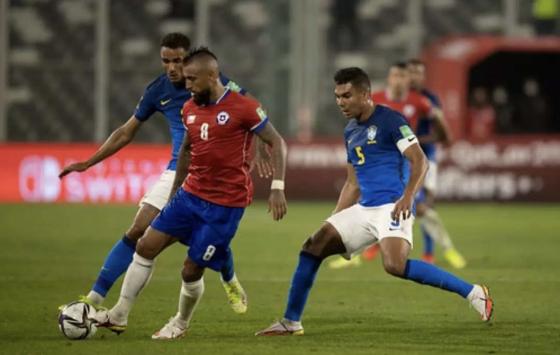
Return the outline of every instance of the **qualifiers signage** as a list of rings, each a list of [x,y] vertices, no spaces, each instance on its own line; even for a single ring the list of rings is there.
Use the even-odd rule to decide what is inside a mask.
[[[169,160],[170,150],[169,146],[135,145],[127,147],[120,152],[82,173],[72,173],[60,180],[58,175],[64,166],[73,162],[87,159],[99,146],[91,144],[19,144],[1,144],[2,168],[0,172],[0,201],[7,202],[102,202],[137,203],[165,169]]]
[[[496,137],[487,142],[458,141],[450,147],[440,150],[437,190],[438,197],[443,200],[454,201],[560,201],[560,136],[524,136],[506,137]],[[346,151],[341,141],[333,140],[306,144],[293,142],[289,145],[286,193],[288,198],[307,199],[328,199],[335,203],[346,177]],[[269,184],[263,183],[261,179],[255,177],[256,197],[265,199],[268,195]]]
[[[58,174],[64,166],[73,162],[87,159],[99,146],[92,144],[0,144],[1,167],[0,172],[0,202],[44,202],[137,203],[166,168],[170,155],[170,145],[131,145],[85,172],[68,174],[63,180],[58,179]],[[560,137],[535,136],[531,137],[498,137],[488,142],[459,141],[447,149],[441,150],[438,177],[438,197],[444,200],[463,201],[560,201]],[[325,140],[312,143],[289,142],[286,179],[287,187],[286,191],[288,199],[326,199],[335,203],[346,177],[346,152],[341,140]],[[267,198],[270,190],[270,181],[260,178],[253,174],[256,198]]]

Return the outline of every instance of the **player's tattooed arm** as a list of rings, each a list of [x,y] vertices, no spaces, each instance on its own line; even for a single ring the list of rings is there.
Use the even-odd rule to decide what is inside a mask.
[[[287,148],[285,141],[270,122],[267,122],[264,128],[257,133],[260,139],[262,139],[265,143],[271,147],[271,151],[273,167],[272,176],[273,174],[273,182],[269,199],[269,212],[271,212],[274,220],[280,220],[287,213],[287,205],[284,193],[283,185],[284,185]],[[275,182],[281,182],[281,186],[275,185]]]
[[[416,143],[409,146],[403,153],[410,163],[410,176],[409,181],[404,191],[403,195],[396,203],[393,211],[392,212],[392,218],[398,222],[401,218],[406,219],[410,217],[412,213],[412,209],[414,198],[421,187],[428,168],[427,159],[418,143]]]
[[[358,200],[361,195],[354,168],[351,164],[347,164],[347,177],[345,182],[340,193],[339,198],[337,204],[333,213],[334,214],[355,204]]]
[[[190,141],[186,131],[180,148],[178,154],[178,158],[176,168],[176,172],[172,187],[168,201],[171,200],[179,188],[183,183],[187,175],[188,170],[190,163],[191,158],[190,151]]]
[[[256,142],[255,153],[255,157],[252,163],[252,168],[256,166],[259,177],[264,178],[268,178],[272,176],[273,172],[272,162],[272,158],[267,145],[259,136]]]
[[[270,152],[266,143],[258,136],[255,146],[255,155],[254,159],[251,163],[251,170],[256,166],[259,177],[264,178],[271,178],[273,170],[272,163],[272,158]],[[244,92],[244,96],[252,99],[257,100],[253,95],[248,92]]]
[[[111,133],[111,134],[102,145],[88,160],[71,164],[63,168],[58,177],[61,178],[72,172],[82,172],[117,152],[132,141],[142,124],[142,122],[135,117],[131,116],[128,121]]]

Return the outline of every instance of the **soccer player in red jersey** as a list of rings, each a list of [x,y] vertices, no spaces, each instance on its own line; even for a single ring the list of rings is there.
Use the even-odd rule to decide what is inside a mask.
[[[432,105],[430,101],[425,97],[414,91],[410,91],[410,80],[406,63],[399,62],[392,65],[389,71],[387,79],[387,89],[375,92],[371,95],[373,102],[390,107],[404,115],[412,129],[416,131],[420,117],[430,117],[435,120],[442,121],[442,111]]]
[[[124,280],[119,300],[111,310],[98,312],[91,318],[101,327],[106,327],[119,334],[126,329],[128,315],[137,296],[149,280],[155,258],[169,245],[178,240],[190,246],[182,272],[182,285],[179,298],[178,313],[162,328],[152,335],[152,339],[173,339],[181,337],[186,333],[195,308],[204,292],[203,274],[207,267],[218,272],[231,255],[230,243],[235,234],[245,208],[252,201],[253,187],[249,173],[250,163],[249,154],[254,133],[271,147],[273,166],[273,178],[269,200],[269,208],[274,220],[280,220],[287,211],[284,189],[286,146],[284,141],[269,121],[265,112],[257,101],[234,92],[224,86],[219,80],[219,68],[216,56],[206,48],[198,48],[189,53],[183,68],[187,88],[192,94],[192,98],[183,105],[182,116],[186,131],[179,153],[176,174],[171,192],[173,196],[139,241],[133,259]]]

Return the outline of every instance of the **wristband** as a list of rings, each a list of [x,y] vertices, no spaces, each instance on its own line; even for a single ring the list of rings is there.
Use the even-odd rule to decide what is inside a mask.
[[[283,180],[272,180],[271,187],[272,190],[276,189],[279,190],[284,190],[284,187],[285,185]]]

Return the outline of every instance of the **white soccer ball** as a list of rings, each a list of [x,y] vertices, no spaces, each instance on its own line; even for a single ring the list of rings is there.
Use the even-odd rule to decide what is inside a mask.
[[[90,312],[95,312],[95,309],[86,303],[78,301],[75,301],[65,306],[61,311],[58,318],[59,328],[66,338],[73,340],[79,340],[86,339],[94,335],[97,329],[96,325],[91,322],[88,318]]]

